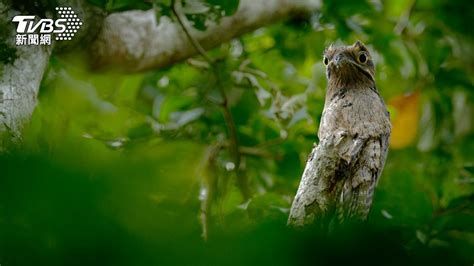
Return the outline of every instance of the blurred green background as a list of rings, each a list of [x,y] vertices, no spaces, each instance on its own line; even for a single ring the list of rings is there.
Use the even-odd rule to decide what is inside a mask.
[[[409,265],[472,265],[474,258],[474,94],[473,28],[474,8],[471,1],[424,0],[358,1],[323,1],[321,10],[309,16],[301,16],[257,30],[209,51],[209,56],[216,59],[216,71],[212,71],[200,55],[165,69],[130,75],[113,72],[96,73],[89,70],[86,52],[80,49],[53,56],[41,86],[38,107],[24,133],[24,144],[11,152],[0,156],[0,265],[336,265],[340,264]],[[389,106],[393,125],[391,149],[377,189],[371,214],[365,226],[327,236],[315,230],[294,231],[285,227],[291,201],[296,191],[307,157],[315,141],[324,101],[326,82],[321,53],[328,44],[353,44],[357,39],[367,44],[376,62],[377,87]],[[237,134],[241,169],[236,171],[223,107],[219,86],[224,87]],[[203,229],[209,240],[203,240]]]

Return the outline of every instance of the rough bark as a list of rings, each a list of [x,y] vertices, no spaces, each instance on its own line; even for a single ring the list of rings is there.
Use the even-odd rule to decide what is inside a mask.
[[[110,15],[105,19],[102,30],[91,48],[92,59],[96,68],[111,66],[118,67],[125,71],[132,72],[141,71],[154,68],[168,66],[176,62],[197,54],[197,52],[187,38],[179,25],[168,17],[161,17],[157,22],[155,11],[129,11]],[[320,6],[320,0],[267,0],[263,1],[241,0],[239,8],[234,15],[222,18],[219,24],[209,26],[206,31],[199,31],[188,25],[192,37],[198,41],[204,49],[209,49],[245,33],[287,17],[293,14],[310,12]]]
[[[95,31],[101,29],[97,38],[89,45],[93,62],[96,67],[116,66],[128,72],[135,72],[160,67],[168,66],[176,62],[187,58],[197,53],[179,25],[168,17],[161,17],[158,23],[154,11],[130,11],[108,15],[102,23],[103,13],[95,8],[85,6],[83,0],[59,1],[74,7],[83,20],[84,26],[73,43],[57,45],[55,49],[66,50],[79,41],[83,44],[95,37]],[[44,46],[17,46],[17,58],[12,64],[3,66],[3,70],[0,74],[0,151],[4,148],[7,142],[18,142],[21,138],[21,131],[23,126],[30,118],[36,105],[38,91],[52,51],[52,47]],[[297,13],[307,13],[318,8],[321,0],[269,0],[263,1],[241,0],[238,11],[232,16],[223,18],[219,24],[209,26],[207,30],[203,32],[194,29],[189,25],[191,35],[206,49],[211,48],[245,33]],[[12,17],[19,12],[10,9],[1,19],[10,22]],[[14,47],[14,23],[7,23],[11,28],[11,43]],[[6,10],[6,6],[0,2],[1,10]]]
[[[336,141],[335,137],[331,137],[326,140],[322,141],[313,149],[308,158],[297,193],[292,204],[288,221],[288,225],[301,226],[313,224],[316,218],[325,213],[329,213],[330,204],[328,199],[332,198],[329,194],[335,193],[338,188],[330,189],[333,183],[332,179],[341,162],[340,157],[336,148]],[[323,221],[319,221],[322,225]]]
[[[52,48],[47,46],[15,46],[15,28],[12,22],[4,25],[11,25],[8,29],[12,36],[8,40],[11,47],[16,47],[16,51],[17,59],[11,64],[3,65],[0,74],[0,150],[2,152],[9,143],[18,143],[21,139],[21,131],[24,125],[30,118],[33,112],[37,102],[37,96],[42,78],[48,63]],[[12,10],[7,13],[7,15],[2,20],[12,17],[18,13]]]
[[[53,46],[15,46],[16,24],[10,22],[14,16],[28,13],[28,11],[20,12],[15,10],[10,6],[1,2],[0,8],[3,12],[0,22],[8,28],[9,36],[6,40],[10,46],[15,48],[17,57],[14,63],[2,65],[0,73],[0,152],[4,151],[11,143],[20,143],[22,127],[29,121],[37,103],[37,97],[42,79],[47,67],[52,50],[68,50],[75,46],[89,42],[98,31],[100,25],[104,17],[104,13],[99,9],[81,0],[63,0],[58,2],[58,6],[72,6],[84,23],[82,30],[73,40],[74,41],[58,43]]]

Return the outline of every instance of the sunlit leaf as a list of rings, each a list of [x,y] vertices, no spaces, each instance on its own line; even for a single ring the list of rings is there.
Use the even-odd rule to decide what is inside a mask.
[[[397,96],[389,100],[388,104],[396,110],[396,116],[392,118],[392,132],[390,142],[390,147],[394,149],[399,149],[404,148],[414,143],[416,139],[418,131],[419,115],[419,99],[420,95],[419,92],[417,92],[406,95]]]
[[[178,126],[182,126],[187,124],[198,119],[204,112],[204,108],[197,108],[189,110],[182,112],[175,112],[171,113],[170,118],[170,120],[177,124]]]

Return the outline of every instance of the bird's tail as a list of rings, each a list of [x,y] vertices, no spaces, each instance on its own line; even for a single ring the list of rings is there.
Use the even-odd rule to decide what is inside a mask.
[[[345,182],[339,198],[337,210],[337,217],[340,223],[348,220],[353,221],[365,221],[367,218],[370,210],[375,189],[380,172],[380,143],[376,141],[369,141],[363,149],[358,160],[354,162],[352,175]]]
[[[349,184],[347,184],[351,182],[346,182],[345,186],[341,193],[339,202],[336,210],[338,222],[340,223],[344,223],[348,221],[364,221],[367,219],[372,203],[373,196],[375,189],[376,182],[375,181],[365,182],[354,188]]]

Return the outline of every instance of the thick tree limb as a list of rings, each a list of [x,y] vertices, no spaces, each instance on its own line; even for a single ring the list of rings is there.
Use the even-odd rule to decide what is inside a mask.
[[[327,226],[329,218],[335,209],[335,198],[341,188],[336,185],[334,178],[336,171],[341,168],[341,164],[346,163],[341,160],[339,151],[347,149],[348,145],[347,141],[340,142],[341,138],[337,136],[332,136],[323,140],[313,149],[308,158],[298,190],[291,207],[288,224],[294,226],[299,226],[310,225],[317,221],[320,226]]]
[[[159,67],[167,66],[196,54],[197,52],[185,35],[181,27],[167,17],[161,17],[159,23],[156,22],[155,11],[131,11],[113,14],[107,17],[99,34],[90,47],[95,66],[102,67],[113,65],[121,68],[129,72],[134,72]],[[4,65],[0,78],[0,141],[17,142],[21,137],[21,130],[24,123],[28,121],[36,105],[37,95],[43,75],[53,48],[42,46],[18,46],[17,52],[18,58],[10,65]],[[207,30],[203,32],[196,30],[189,25],[191,35],[201,44],[204,49],[209,49],[233,38],[262,26],[272,23],[293,14],[310,12],[320,6],[320,0],[269,0],[263,1],[241,0],[239,10],[232,16],[223,18],[219,24],[209,26]],[[82,30],[87,33],[77,40],[89,37],[93,38],[92,30],[100,28],[102,15],[80,8],[80,1],[72,1],[76,10],[83,15],[85,26]],[[11,10],[3,19],[13,17],[15,11]],[[12,35],[14,37],[14,25],[10,23]],[[0,143],[0,147],[5,147],[5,143]],[[11,41],[13,45],[14,38],[12,36]]]
[[[38,46],[34,45],[24,46],[25,45],[15,46],[16,24],[11,21],[15,15],[23,14],[27,11],[20,12],[14,9],[9,5],[0,2],[0,8],[3,12],[0,18],[0,22],[7,27],[10,35],[7,39],[9,46],[15,48],[17,58],[10,64],[1,65],[0,78],[0,152],[5,150],[10,143],[18,143],[21,139],[21,131],[24,124],[28,122],[36,106],[38,93],[44,72],[46,71],[53,46]],[[73,41],[60,43],[54,43],[54,49],[66,50],[76,45],[87,43],[96,33],[104,17],[104,13],[99,9],[89,4],[82,0],[61,0],[57,3],[62,6],[72,6],[75,11],[84,22],[82,29]]]
[[[3,151],[9,143],[17,143],[21,138],[21,131],[24,125],[30,118],[36,105],[37,100],[37,96],[42,78],[47,66],[51,54],[52,48],[48,46],[16,46],[16,51],[17,59],[11,64],[6,64],[2,66],[2,71],[0,71],[0,151]],[[11,25],[8,30],[12,33],[9,39],[9,43],[11,47],[15,47],[15,28],[13,23],[7,25]],[[8,17],[13,17],[15,11],[10,11],[4,19]]]
[[[196,54],[197,52],[179,25],[166,17],[161,17],[157,23],[155,11],[129,11],[110,15],[105,19],[102,30],[91,47],[91,51],[94,66],[100,68],[108,66],[115,66],[125,71],[132,72],[142,71],[148,69],[167,66]],[[241,0],[238,11],[230,17],[224,17],[218,25],[211,25],[204,33],[189,26],[191,35],[205,49],[209,49],[243,34],[294,14],[311,12],[320,6],[320,0],[267,0],[263,1]]]

